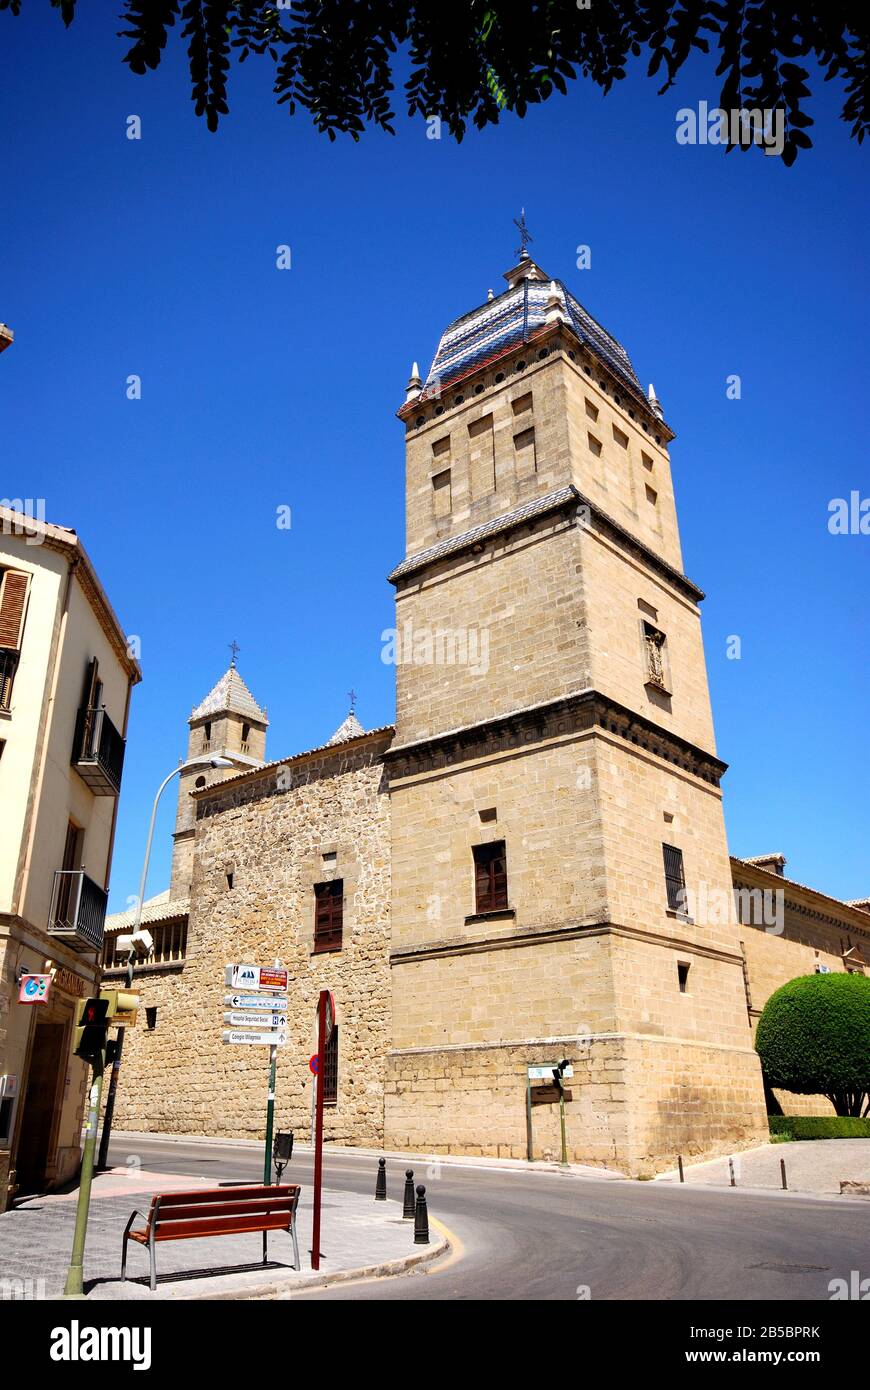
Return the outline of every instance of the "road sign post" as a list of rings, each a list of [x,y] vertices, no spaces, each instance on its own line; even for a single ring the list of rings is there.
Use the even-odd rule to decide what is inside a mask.
[[[311,1264],[312,1270],[320,1270],[320,1247],[322,1185],[322,1164],[325,1049],[335,1023],[335,1010],[333,997],[330,991],[322,990],[319,997],[317,1016],[318,1049],[317,1054],[315,1130],[313,1227],[312,1234]]]
[[[288,972],[282,968],[280,960],[276,959],[272,968],[240,963],[225,966],[225,984],[235,992],[226,994],[223,1002],[230,1008],[223,1016],[223,1021],[230,1026],[223,1030],[222,1040],[225,1044],[268,1045],[270,1050],[264,1159],[264,1186],[272,1183],[272,1150],[278,1049],[286,1044]]]

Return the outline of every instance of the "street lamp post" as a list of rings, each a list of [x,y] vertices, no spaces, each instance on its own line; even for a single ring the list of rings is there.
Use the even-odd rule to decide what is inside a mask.
[[[137,901],[131,935],[132,945],[127,964],[126,987],[132,989],[137,936],[141,934],[141,923],[149,864],[158,806],[162,793],[173,778],[188,769],[199,766],[214,768],[233,766],[232,760],[222,757],[195,758],[179,764],[163,781],[159,787],[153,804]],[[114,1046],[114,1053],[97,1166],[98,1171],[106,1168],[125,1031],[122,1025],[118,1030]]]

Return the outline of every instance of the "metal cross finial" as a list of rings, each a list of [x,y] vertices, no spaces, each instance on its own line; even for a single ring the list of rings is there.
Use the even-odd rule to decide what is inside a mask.
[[[228,645],[232,654],[231,667],[235,669],[237,652],[241,650],[240,646],[234,640]]]
[[[521,235],[521,245],[516,252],[521,258],[527,258],[527,246],[533,239],[527,228],[524,208],[521,208],[521,219],[513,219]]]
[[[351,705],[351,713],[353,713],[355,708],[356,701],[358,697],[355,691],[352,689],[347,692],[350,699]]]

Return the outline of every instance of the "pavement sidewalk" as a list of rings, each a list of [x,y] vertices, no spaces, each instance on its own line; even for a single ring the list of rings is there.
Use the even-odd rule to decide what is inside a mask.
[[[788,1191],[823,1195],[840,1194],[840,1182],[870,1183],[870,1139],[857,1138],[790,1142],[771,1144],[732,1155],[737,1187],[757,1189],[782,1189],[780,1160],[785,1162]],[[730,1186],[729,1159],[725,1156],[692,1165],[684,1160],[685,1183],[691,1185]],[[656,1177],[656,1182],[679,1182],[679,1171],[673,1170]]]
[[[395,1274],[437,1257],[448,1248],[445,1229],[430,1217],[430,1245],[414,1245],[414,1222],[403,1219],[400,1202],[378,1202],[355,1193],[325,1189],[323,1194],[320,1272],[310,1270],[312,1191],[303,1185],[298,1214],[298,1236],[302,1269],[292,1270],[292,1238],[285,1232],[269,1233],[269,1265],[262,1265],[262,1236],[258,1233],[168,1242],[157,1245],[158,1288],[152,1295],[148,1283],[148,1255],[145,1249],[131,1241],[128,1251],[127,1282],[119,1281],[123,1229],[134,1208],[146,1210],[155,1193],[240,1185],[139,1170],[114,1169],[94,1177],[84,1265],[84,1290],[89,1300],[197,1299],[292,1297],[295,1290],[355,1277]],[[72,1244],[78,1188],[26,1199],[0,1216],[0,1299],[21,1298],[54,1299],[62,1294]]]

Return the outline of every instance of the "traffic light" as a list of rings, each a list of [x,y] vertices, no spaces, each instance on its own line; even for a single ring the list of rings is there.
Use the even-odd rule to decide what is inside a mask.
[[[97,997],[89,997],[79,1004],[77,1013],[74,1054],[92,1063],[101,1055],[106,1044],[108,1022],[109,1000]]]
[[[105,988],[100,990],[100,997],[108,1006],[108,1019],[112,1024],[122,1026],[135,1025],[140,997],[138,993],[125,989],[111,989]]]

